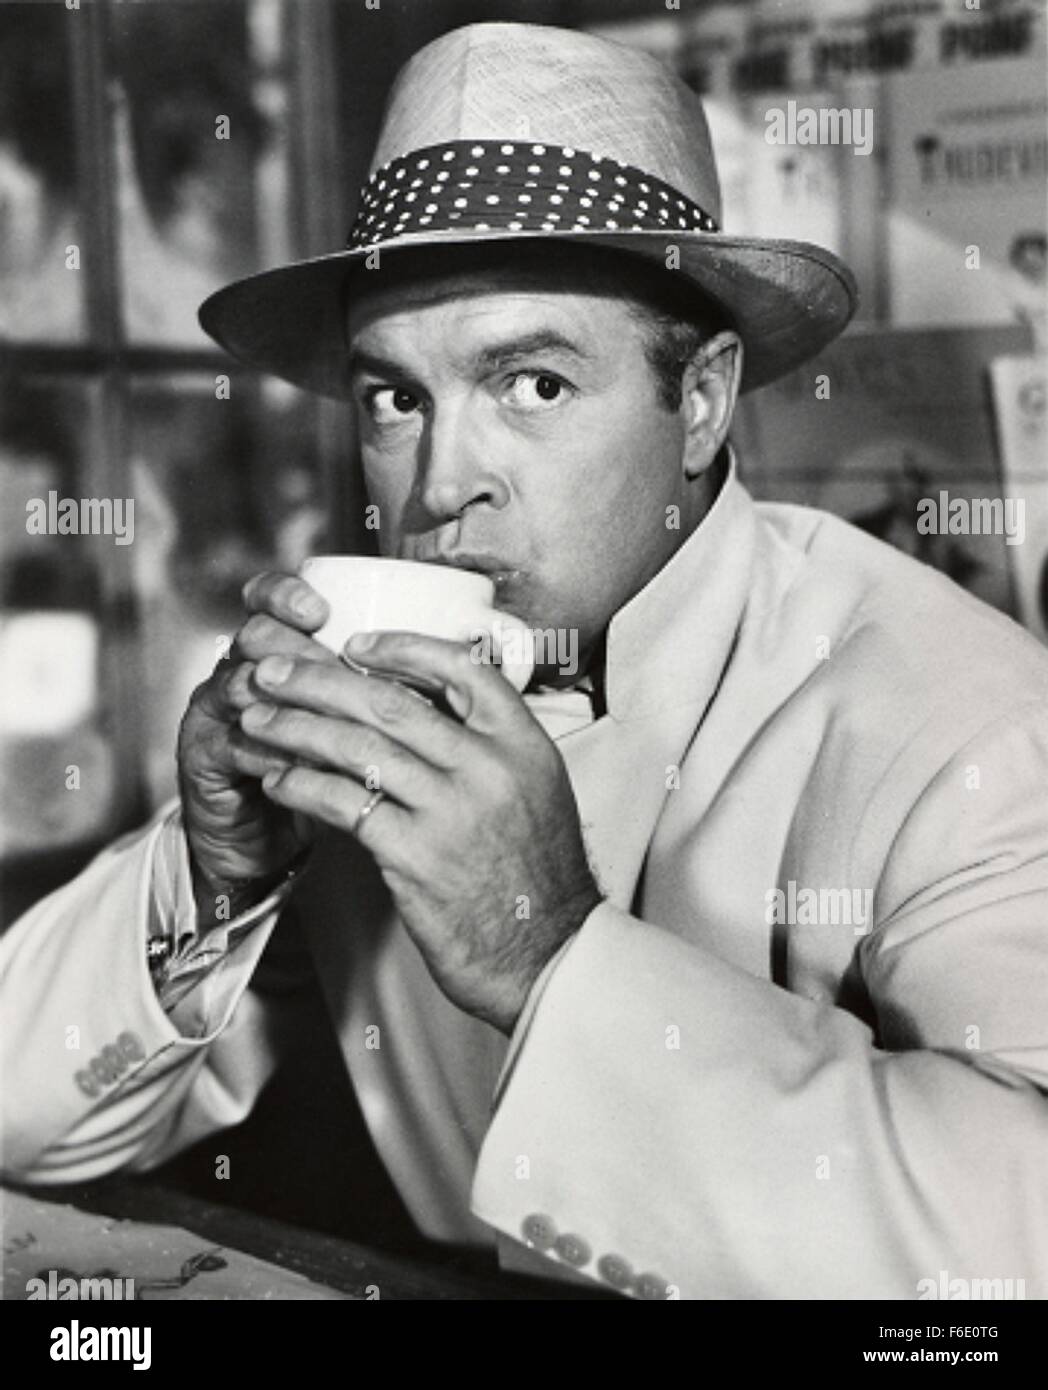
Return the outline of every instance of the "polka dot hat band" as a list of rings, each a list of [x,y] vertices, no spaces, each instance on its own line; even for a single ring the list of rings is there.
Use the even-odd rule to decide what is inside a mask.
[[[347,243],[351,249],[373,245],[403,234],[470,229],[474,231],[564,232],[638,230],[710,232],[720,230],[712,216],[673,187],[632,166],[572,148],[539,143],[500,141],[454,141],[422,149],[387,163],[372,175],[362,192],[359,210]]]
[[[599,36],[554,26],[495,22],[468,25],[441,35],[412,55],[391,86],[363,184],[330,192],[357,210],[347,244],[218,288],[199,310],[202,327],[240,360],[317,393],[343,400],[352,395],[345,317],[347,301],[380,285],[396,286],[399,269],[452,264],[449,250],[484,245],[511,266],[525,244],[570,242],[574,251],[621,255],[624,284],[632,261],[674,278],[721,306],[744,343],[742,391],[766,384],[813,355],[841,331],[857,304],[854,278],[830,250],[777,236],[774,207],[768,209],[770,236],[740,235],[725,227],[716,163],[701,98],[655,56]],[[550,254],[550,277],[565,273]]]

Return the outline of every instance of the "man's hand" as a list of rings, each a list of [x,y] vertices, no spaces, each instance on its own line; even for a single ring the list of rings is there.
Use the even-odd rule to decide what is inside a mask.
[[[260,662],[254,680],[267,699],[244,710],[240,723],[250,738],[283,756],[287,765],[267,772],[262,785],[274,804],[355,834],[374,856],[403,920],[440,988],[458,1006],[509,1034],[542,967],[601,899],[587,862],[574,795],[561,757],[518,694],[494,667],[474,663],[466,647],[408,633],[376,636],[366,650],[354,638],[349,653],[358,665],[441,692],[451,715],[395,680],[362,676],[347,667],[304,660],[294,653]],[[358,817],[378,786],[385,795],[364,820]]]
[[[215,918],[218,897],[228,897],[230,914],[261,885],[275,877],[309,841],[312,831],[309,823],[277,805],[262,792],[260,779],[267,770],[284,766],[285,759],[245,736],[238,723],[241,711],[260,697],[252,682],[256,664],[265,655],[285,654],[307,663],[337,665],[336,657],[308,636],[327,620],[327,604],[305,581],[289,575],[264,574],[249,582],[244,591],[244,604],[251,615],[236,635],[228,659],[219,662],[210,678],[194,691],[181,725],[178,743],[179,783],[196,900],[202,922]]]

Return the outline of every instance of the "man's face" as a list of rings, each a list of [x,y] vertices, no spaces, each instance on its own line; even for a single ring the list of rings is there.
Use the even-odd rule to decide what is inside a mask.
[[[576,629],[583,666],[614,613],[658,571],[682,539],[682,531],[667,527],[667,506],[678,506],[686,529],[689,499],[682,463],[685,435],[684,411],[671,412],[658,400],[657,383],[645,355],[645,328],[623,301],[605,293],[579,293],[552,276],[468,273],[398,287],[378,273],[350,310],[349,336],[362,461],[369,500],[379,506],[381,553],[405,559],[454,564],[490,574],[497,586],[496,605],[534,627]]]

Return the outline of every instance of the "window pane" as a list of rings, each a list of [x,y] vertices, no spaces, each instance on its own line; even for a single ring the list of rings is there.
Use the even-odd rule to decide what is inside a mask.
[[[154,805],[174,790],[173,750],[179,720],[193,687],[207,676],[244,618],[239,590],[247,579],[266,568],[292,571],[319,545],[326,519],[317,478],[312,402],[291,388],[250,386],[236,378],[228,400],[209,376],[135,382],[130,440],[136,509],[135,576],[142,622],[147,716],[147,782]]]
[[[200,302],[223,283],[288,258],[285,138],[286,83],[283,74],[284,6],[276,0],[184,0],[176,4],[115,4],[112,13],[112,63],[117,80],[114,124],[126,333],[131,340],[198,345],[208,344],[195,319]]]
[[[84,498],[79,443],[89,432],[88,406],[82,390],[37,379],[7,391],[0,423],[0,631],[0,779],[7,790],[0,813],[0,857],[6,859],[42,850],[53,851],[106,837],[117,809],[116,767],[109,715],[105,705],[98,545],[117,542],[113,517],[124,527],[127,508],[102,508],[100,499]]]
[[[0,335],[18,339],[76,339],[83,331],[81,275],[76,263],[83,244],[77,206],[75,129],[73,120],[69,28],[79,17],[63,5],[10,3],[0,5]]]

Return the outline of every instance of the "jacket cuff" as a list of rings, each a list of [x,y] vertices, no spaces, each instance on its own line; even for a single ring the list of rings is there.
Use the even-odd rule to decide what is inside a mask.
[[[168,943],[169,955],[161,970],[153,972],[155,992],[161,1006],[182,1037],[204,1042],[221,1032],[260,957],[306,856],[300,856],[280,881],[259,902],[225,922],[221,920],[200,931],[180,805],[175,804],[162,823],[153,856],[150,944]]]
[[[599,1282],[610,1289],[644,1299],[681,1297],[670,1269],[662,1269],[671,1240],[646,1224],[636,1209],[637,1155],[630,1151],[637,1120],[618,1116],[621,1108],[632,1106],[639,1077],[637,1018],[631,1024],[623,1012],[622,991],[635,985],[650,997],[635,972],[652,973],[659,950],[688,951],[677,939],[605,902],[598,905],[538,978],[517,1026],[496,1092],[498,1107],[481,1150],[472,1193],[474,1214],[499,1231],[503,1266],[548,1277]],[[666,1051],[662,1027],[647,1043]],[[642,1010],[645,1032],[651,1010]]]
[[[5,999],[28,1001],[0,1032],[0,1073],[4,1079],[2,1168],[12,1177],[33,1168],[36,1158],[91,1115],[117,1102],[161,1073],[187,1063],[226,1026],[268,938],[265,919],[230,953],[229,967],[174,1019],[164,1012],[150,977],[146,949],[146,924],[160,912],[154,888],[154,864],[160,836],[171,833],[169,812],[101,853],[77,878],[39,902],[11,927],[0,944],[0,975]]]
[[[526,1040],[536,1011],[555,970],[578,937],[580,928],[560,946],[544,967],[531,989],[512,1033],[508,1051],[497,1080],[493,1097],[493,1109],[497,1107],[513,1072],[519,1054]]]

